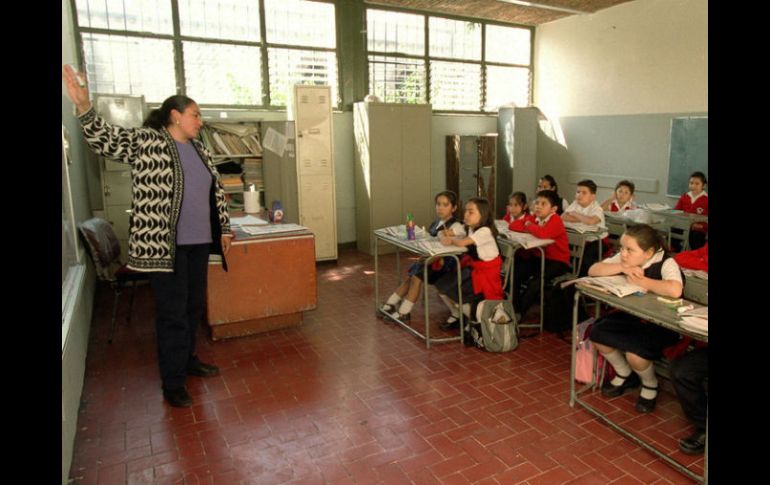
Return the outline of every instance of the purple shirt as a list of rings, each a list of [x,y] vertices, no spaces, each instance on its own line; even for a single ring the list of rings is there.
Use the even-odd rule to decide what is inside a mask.
[[[192,142],[182,143],[175,141],[179,154],[183,170],[184,182],[184,189],[180,215],[177,225],[176,243],[179,245],[204,244],[212,242],[209,200],[213,177],[193,146]]]

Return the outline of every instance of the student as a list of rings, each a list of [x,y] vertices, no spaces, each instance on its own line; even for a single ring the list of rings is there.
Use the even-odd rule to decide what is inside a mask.
[[[624,312],[615,312],[597,320],[590,332],[590,339],[598,350],[613,367],[617,376],[602,386],[602,394],[608,397],[618,397],[627,390],[641,385],[642,389],[636,405],[636,410],[642,413],[652,412],[655,408],[658,386],[653,361],[661,358],[663,350],[679,341],[679,333],[645,321]],[[620,240],[621,248],[619,254],[590,266],[588,276],[605,276],[625,274],[629,282],[645,288],[650,292],[665,297],[678,298],[682,295],[683,279],[679,266],[664,250],[664,242],[655,229],[645,223],[627,227]]]
[[[396,290],[380,308],[384,312],[393,318],[397,318],[402,321],[409,321],[412,307],[419,297],[422,286],[424,260],[420,260],[411,265],[408,272],[408,277]],[[457,209],[457,195],[452,191],[447,190],[439,193],[434,198],[435,204],[436,218],[429,227],[428,231],[431,236],[436,237],[441,230],[441,235],[448,236],[465,236],[465,231],[463,226],[454,216]],[[448,272],[455,276],[455,269],[454,258],[447,257],[435,261],[428,269],[428,283],[433,285],[439,277]]]
[[[708,216],[708,195],[704,189],[707,183],[705,175],[701,171],[696,171],[691,174],[689,181],[689,191],[681,196],[676,205],[675,209],[690,213]],[[695,223],[691,225],[689,240],[690,249],[697,249],[704,245],[708,230],[708,223],[704,222],[702,223]]]
[[[523,231],[542,239],[551,239],[556,242],[544,247],[545,265],[545,282],[570,271],[570,255],[568,241],[565,227],[558,213],[559,196],[556,192],[546,189],[537,193],[534,212],[537,219],[524,221]],[[539,296],[540,288],[539,280],[540,276],[540,264],[533,264],[522,267],[518,265],[514,271],[513,304],[519,320]],[[534,278],[530,284],[522,291],[523,284],[530,278]]]
[[[596,201],[596,197],[597,185],[591,180],[587,179],[578,182],[576,190],[576,199],[568,207],[562,217],[564,222],[578,222],[589,225],[605,226],[605,220],[603,208]],[[587,274],[588,268],[599,259],[599,248],[596,246],[600,245],[602,240],[608,236],[608,232],[606,230],[597,236],[586,236],[586,243],[583,255],[583,260],[579,276],[583,276]]]
[[[673,385],[683,411],[688,420],[695,426],[694,432],[689,436],[679,441],[679,448],[683,453],[691,455],[703,454],[705,450],[708,395],[708,347],[703,347],[694,350],[671,362],[669,371]]]
[[[560,217],[567,208],[569,204],[567,200],[558,195],[558,186],[554,178],[550,175],[547,174],[542,177],[539,180],[537,188],[537,193],[543,190],[548,190],[552,191],[556,193],[559,200],[557,207],[557,213]]]
[[[633,201],[635,186],[633,182],[626,180],[621,180],[616,186],[613,195],[602,203],[601,206],[604,211],[613,212],[621,212],[632,209],[636,209],[636,203]]]
[[[502,288],[501,269],[502,263],[496,239],[498,234],[489,202],[483,198],[471,198],[466,204],[464,218],[468,236],[461,238],[442,237],[441,242],[445,245],[453,245],[468,248],[468,253],[461,258],[462,273],[461,278],[461,286],[463,305],[462,310],[468,317],[471,313],[471,304],[484,300],[503,300],[504,296]],[[444,331],[459,328],[459,311],[457,303],[459,299],[456,274],[445,274],[434,283],[440,296],[450,309],[451,315],[447,321],[440,326]]]
[[[524,224],[527,220],[534,222],[535,218],[530,213],[526,195],[522,192],[514,192],[509,197],[509,203],[506,209],[506,214],[503,219],[509,223],[508,230],[522,232]]]

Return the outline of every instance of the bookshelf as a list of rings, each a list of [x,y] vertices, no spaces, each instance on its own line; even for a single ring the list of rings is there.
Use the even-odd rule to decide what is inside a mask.
[[[231,208],[238,209],[243,208],[242,192],[248,189],[250,185],[254,185],[257,191],[264,192],[263,161],[262,142],[260,132],[260,123],[256,121],[224,121],[219,120],[205,123],[200,132],[200,138],[212,154],[212,158],[220,174],[223,186],[228,199],[228,204]]]

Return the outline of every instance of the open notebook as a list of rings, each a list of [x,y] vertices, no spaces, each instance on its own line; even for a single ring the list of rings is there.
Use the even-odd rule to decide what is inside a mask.
[[[613,275],[615,276],[586,277],[569,280],[561,284],[562,288],[571,284],[579,283],[604,292],[612,294],[621,298],[630,295],[638,293],[642,294],[647,293],[646,289],[628,282],[626,275]]]
[[[541,239],[536,237],[529,233],[510,231],[508,228],[508,223],[503,220],[495,220],[495,224],[500,235],[510,240],[515,242],[526,249],[549,245],[555,241],[551,239]]]

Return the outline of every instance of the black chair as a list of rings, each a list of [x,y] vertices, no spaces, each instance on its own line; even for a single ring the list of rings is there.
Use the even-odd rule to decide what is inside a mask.
[[[149,281],[149,274],[145,272],[137,272],[130,269],[119,261],[121,250],[119,242],[112,226],[106,220],[99,218],[93,218],[78,224],[78,228],[94,264],[99,280],[107,282],[114,291],[114,299],[110,329],[107,341],[111,344],[115,329],[117,306],[120,293],[131,282],[132,289],[126,323],[130,323],[136,283],[140,281]]]

